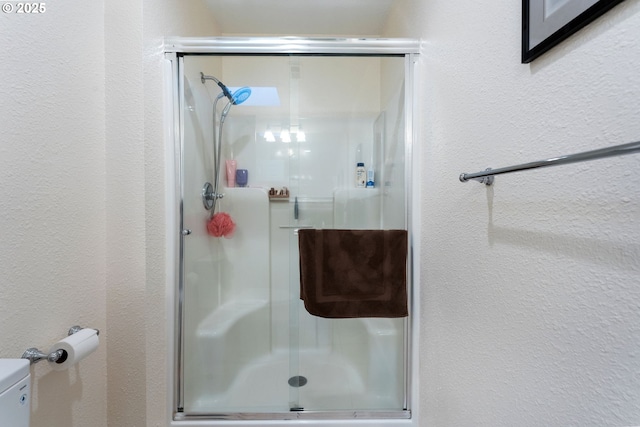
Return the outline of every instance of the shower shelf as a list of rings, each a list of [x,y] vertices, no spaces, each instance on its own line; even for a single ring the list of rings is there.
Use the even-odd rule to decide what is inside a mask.
[[[270,201],[288,201],[290,194],[289,189],[285,187],[283,187],[279,190],[277,190],[272,187],[268,192],[269,197]]]

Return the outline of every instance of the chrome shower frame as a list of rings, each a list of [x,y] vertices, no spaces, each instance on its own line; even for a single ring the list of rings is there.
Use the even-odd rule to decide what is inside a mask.
[[[174,123],[168,134],[168,152],[174,155],[174,160],[168,163],[168,176],[174,178],[174,199],[168,201],[168,210],[175,226],[169,226],[167,240],[169,267],[167,289],[174,315],[168,317],[170,356],[169,389],[173,395],[170,408],[171,426],[183,426],[200,425],[205,420],[231,420],[235,423],[245,420],[250,424],[259,421],[275,426],[279,420],[284,425],[291,425],[292,420],[300,420],[310,427],[321,425],[329,420],[371,420],[371,424],[390,427],[417,426],[418,412],[418,393],[419,285],[419,267],[420,249],[417,238],[420,226],[419,209],[420,186],[419,177],[419,144],[415,143],[414,115],[416,110],[416,88],[414,76],[421,44],[415,39],[375,39],[272,37],[241,38],[231,37],[212,38],[166,38],[164,44],[168,75],[165,89],[171,97],[171,111],[167,111],[167,118]],[[185,340],[182,334],[184,286],[183,273],[181,265],[183,240],[186,233],[183,228],[180,171],[182,153],[183,101],[183,57],[189,54],[296,55],[403,56],[405,63],[405,87],[404,91],[405,119],[406,203],[406,222],[409,228],[410,266],[407,279],[410,287],[409,298],[409,314],[405,330],[405,411],[343,411],[321,412],[316,411],[263,413],[184,414],[182,410],[184,394],[182,376],[183,369],[182,348]],[[212,187],[202,191],[215,201],[222,196]]]

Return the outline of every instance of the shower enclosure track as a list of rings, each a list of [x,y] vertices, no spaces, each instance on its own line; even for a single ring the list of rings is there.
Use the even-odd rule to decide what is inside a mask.
[[[258,38],[244,37],[196,38],[179,38],[166,38],[164,44],[164,52],[169,53],[183,53],[254,54],[307,54],[330,55],[336,54],[359,55],[394,55],[403,56],[411,54],[418,54],[420,50],[420,44],[418,40],[399,38],[395,39],[373,38],[369,39],[333,38],[279,37],[263,37]]]
[[[192,414],[186,415],[179,413],[173,418],[177,421],[214,420],[315,420],[338,420],[375,419],[384,420],[411,419],[411,410],[397,411],[333,411],[329,412],[323,411],[303,411],[278,412],[260,413],[235,413],[231,414],[213,413]]]

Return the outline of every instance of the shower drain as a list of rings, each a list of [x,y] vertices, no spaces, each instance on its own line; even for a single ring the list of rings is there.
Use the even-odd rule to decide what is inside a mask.
[[[294,376],[290,378],[289,377],[288,383],[290,386],[295,387],[301,387],[307,384],[307,378],[303,376]]]

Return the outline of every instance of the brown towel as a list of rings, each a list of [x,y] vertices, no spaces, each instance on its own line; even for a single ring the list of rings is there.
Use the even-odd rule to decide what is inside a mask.
[[[299,229],[300,283],[301,297],[308,312],[317,316],[329,318],[379,317],[403,317],[408,315],[406,283],[407,235],[406,230],[371,230]]]

